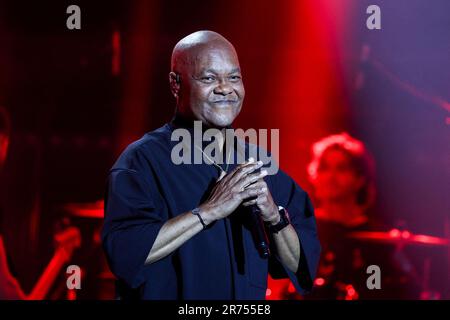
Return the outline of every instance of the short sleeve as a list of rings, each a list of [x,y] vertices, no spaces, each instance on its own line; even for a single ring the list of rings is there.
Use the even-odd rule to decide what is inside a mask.
[[[109,264],[113,273],[130,287],[135,288],[139,287],[148,277],[143,272],[149,267],[144,265],[146,259],[161,228],[167,219],[167,210],[157,189],[157,185],[152,179],[150,173],[132,169],[119,169],[111,169],[109,177],[105,199],[105,219],[102,234],[103,247],[108,259]]]

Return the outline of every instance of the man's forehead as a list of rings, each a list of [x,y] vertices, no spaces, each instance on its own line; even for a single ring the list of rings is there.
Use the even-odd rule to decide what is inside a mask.
[[[226,72],[230,73],[235,72],[240,72],[240,68],[238,59],[236,54],[233,50],[227,49],[209,48],[205,48],[205,49],[194,52],[191,58],[193,70],[197,72],[212,72],[219,73]]]

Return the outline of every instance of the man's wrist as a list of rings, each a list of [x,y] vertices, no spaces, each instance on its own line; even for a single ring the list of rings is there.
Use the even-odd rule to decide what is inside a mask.
[[[199,211],[200,214],[206,226],[207,226],[215,221],[214,216],[214,208],[211,208],[210,206],[203,204],[198,207]]]
[[[286,227],[290,224],[290,220],[286,209],[280,206],[279,208],[278,206],[278,214],[279,218],[277,223],[271,224],[269,226],[269,230],[273,233],[277,233]]]
[[[281,220],[280,214],[279,213],[278,208],[275,208],[274,212],[271,219],[267,222],[271,225],[277,225]]]

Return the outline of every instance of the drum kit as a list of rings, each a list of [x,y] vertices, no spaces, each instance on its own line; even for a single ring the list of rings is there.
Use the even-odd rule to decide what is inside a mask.
[[[71,216],[83,218],[103,219],[104,215],[104,200],[99,200],[94,202],[88,203],[70,203],[63,205],[63,209],[68,212]]]
[[[414,234],[407,230],[392,229],[386,232],[372,231],[363,231],[350,233],[348,237],[365,241],[379,243],[391,244],[397,246],[409,246],[413,245],[420,246],[450,246],[450,240],[443,238],[420,234]]]
[[[401,286],[414,287],[407,282],[413,282],[416,287],[418,292],[413,295],[409,294],[407,298],[426,300],[443,298],[443,294],[437,290],[433,289],[430,280],[432,276],[431,258],[424,255],[416,255],[421,257],[423,262],[422,272],[418,272],[405,250],[407,247],[416,248],[433,248],[447,250],[447,266],[450,266],[450,239],[446,238],[423,234],[417,234],[405,229],[394,228],[387,231],[358,231],[347,233],[346,238],[361,242],[363,244],[370,244],[389,246],[393,248],[393,253],[391,257],[386,257],[386,259],[391,259],[401,272],[401,276],[399,276],[392,288],[400,289]],[[359,295],[352,283],[345,283],[337,281],[332,284],[337,290],[338,297],[335,299],[357,300]],[[327,282],[327,276],[321,277],[320,275],[316,280],[315,285],[319,287]],[[447,287],[450,283],[450,274],[440,281],[447,282]],[[406,297],[399,296],[394,298],[402,299]]]
[[[423,300],[449,298],[437,290],[433,289],[430,280],[433,275],[431,263],[433,260],[428,257],[422,257],[423,265],[420,275],[414,268],[408,256],[405,252],[405,248],[434,248],[440,250],[446,250],[447,260],[447,269],[450,268],[450,237],[446,238],[423,234],[416,234],[408,230],[394,228],[387,231],[358,231],[347,233],[345,237],[361,244],[374,244],[378,249],[378,246],[392,247],[394,253],[392,258],[394,259],[396,264],[401,265],[402,272],[409,277],[409,281],[413,281],[418,289],[413,295],[413,299],[419,299]],[[354,284],[340,281],[329,276],[334,272],[335,254],[330,251],[324,253],[323,260],[320,265],[318,275],[314,282],[315,289],[311,298],[298,296],[289,281],[269,279],[269,286],[267,299],[311,299],[316,300],[329,299],[356,300],[361,298]],[[440,280],[450,285],[450,273],[448,273],[445,279]],[[398,287],[406,284],[399,281],[393,285]],[[404,298],[399,295],[398,299]]]
[[[405,273],[410,272],[411,278],[419,283],[421,288],[418,299],[425,300],[442,298],[442,293],[431,288],[430,284],[430,280],[432,276],[432,270],[431,265],[432,259],[428,257],[423,257],[423,267],[420,277],[415,271],[408,257],[405,253],[403,249],[407,247],[419,248],[420,247],[441,249],[446,250],[447,260],[447,275],[440,281],[447,282],[448,287],[450,284],[450,254],[450,238],[445,238],[422,234],[415,234],[408,230],[402,230],[395,228],[388,231],[363,231],[353,232],[348,235],[349,238],[370,243],[389,245],[394,246],[395,250],[394,256],[399,264],[404,266]]]

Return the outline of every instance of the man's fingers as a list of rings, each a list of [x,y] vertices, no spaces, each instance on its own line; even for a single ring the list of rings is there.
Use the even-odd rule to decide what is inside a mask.
[[[252,157],[251,159],[250,157],[249,161],[235,168],[235,170],[231,173],[230,177],[236,181],[240,180],[243,176],[248,174],[258,169],[263,166],[263,162],[259,161],[255,162]]]
[[[239,193],[239,196],[242,201],[243,200],[253,197],[257,196],[266,192],[268,188],[264,187],[260,188],[254,188],[250,187]]]
[[[265,181],[264,181],[262,177],[261,179],[256,180],[258,181],[252,183],[247,186],[246,187],[246,188],[251,187],[259,187],[257,188],[267,187],[267,185]]]
[[[255,165],[256,163],[253,158],[249,158],[249,161],[246,162],[240,165],[239,165],[230,172],[225,175],[225,176],[218,179],[218,181],[222,180],[227,181],[231,180],[236,174],[237,172],[247,166],[251,165]]]
[[[255,166],[259,163],[255,162],[254,162],[253,158],[250,158],[249,161],[246,162],[238,166],[224,176],[220,175],[219,179],[217,180],[218,182],[222,180],[224,181],[228,181],[232,179],[238,172],[244,168],[250,166]]]
[[[238,187],[244,189],[254,185],[257,187],[265,187],[266,185],[263,179],[269,173],[265,170],[261,170],[263,171],[255,173],[249,175],[244,178],[238,183]]]
[[[251,200],[250,200],[242,203],[242,205],[246,207],[249,206],[257,204],[257,200],[255,199]]]

